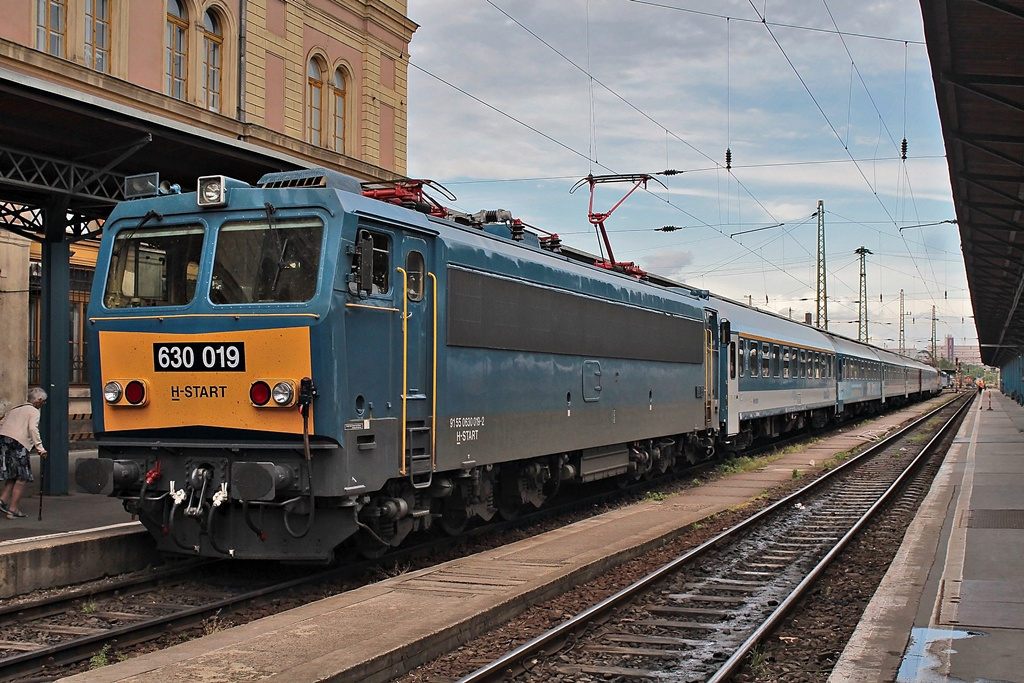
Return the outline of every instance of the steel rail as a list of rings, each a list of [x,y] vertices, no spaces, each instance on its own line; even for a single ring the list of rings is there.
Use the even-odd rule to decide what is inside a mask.
[[[707,679],[707,683],[721,683],[738,671],[749,653],[766,635],[776,628],[787,614],[808,591],[817,579],[860,530],[869,523],[880,508],[894,498],[907,479],[917,472],[938,444],[974,401],[966,399],[950,419],[941,427],[906,468],[807,575],[732,655],[727,659],[713,676]]]
[[[97,585],[71,590],[42,598],[21,602],[14,599],[8,599],[7,604],[0,606],[0,624],[7,618],[15,617],[22,621],[41,613],[53,610],[63,603],[71,603],[87,599],[100,599],[117,594],[127,589],[138,589],[147,585],[156,585],[175,579],[185,577],[196,570],[226,560],[198,560],[188,559],[173,567],[126,578],[120,578]],[[4,661],[0,657],[0,671]]]
[[[761,523],[764,519],[809,493],[830,483],[842,473],[873,456],[932,418],[959,398],[958,396],[914,420],[807,485],[777,501],[736,525],[724,531],[604,600],[492,662],[460,679],[456,683],[480,683],[503,680],[516,669],[528,670],[523,661],[559,650],[563,644],[599,617],[623,604],[677,570]],[[971,401],[967,400],[957,411],[957,416]],[[922,454],[931,444],[933,440],[922,449]],[[790,606],[793,601],[786,600]]]
[[[331,569],[316,574],[269,585],[196,606],[188,606],[179,611],[147,619],[136,623],[113,627],[102,632],[70,639],[64,642],[0,659],[0,681],[40,672],[45,666],[50,668],[64,666],[88,659],[95,654],[98,648],[115,641],[121,646],[132,645],[152,639],[168,631],[201,621],[205,617],[223,610],[227,610],[253,600],[288,591],[298,586],[334,576],[341,570]],[[73,603],[81,599],[77,594],[67,602]],[[138,585],[145,585],[151,582],[147,579],[138,581]],[[15,605],[11,611],[16,613],[19,609]]]

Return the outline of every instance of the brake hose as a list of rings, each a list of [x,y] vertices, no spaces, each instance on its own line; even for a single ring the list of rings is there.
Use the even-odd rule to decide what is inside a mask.
[[[310,377],[304,377],[300,383],[300,389],[298,402],[303,421],[303,445],[309,481],[309,514],[305,528],[300,533],[296,533],[291,527],[289,520],[290,511],[286,508],[284,511],[283,520],[286,531],[294,538],[303,538],[308,534],[313,525],[315,517],[315,502],[314,483],[308,427],[309,413],[312,400],[318,393]]]

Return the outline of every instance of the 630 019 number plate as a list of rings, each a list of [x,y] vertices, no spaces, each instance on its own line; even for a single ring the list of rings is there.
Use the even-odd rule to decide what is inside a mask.
[[[229,372],[245,370],[244,342],[221,342],[215,343],[153,343],[154,361],[154,372],[193,372],[202,371]]]

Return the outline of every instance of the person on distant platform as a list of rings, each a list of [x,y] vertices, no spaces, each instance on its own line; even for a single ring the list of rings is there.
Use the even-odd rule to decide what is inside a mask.
[[[42,444],[39,430],[40,408],[46,402],[47,394],[43,389],[37,387],[30,390],[27,397],[28,402],[11,409],[0,423],[0,480],[4,481],[0,494],[0,512],[10,519],[28,517],[19,508],[20,500],[27,482],[33,481],[29,456],[30,451],[35,448],[44,459],[48,454]]]

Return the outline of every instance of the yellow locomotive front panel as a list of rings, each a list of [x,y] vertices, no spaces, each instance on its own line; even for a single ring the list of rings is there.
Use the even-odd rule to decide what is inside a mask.
[[[99,331],[99,350],[104,386],[103,417],[104,432],[201,426],[295,434],[303,433],[302,417],[295,406],[302,378],[311,376],[310,335],[307,326],[184,335],[109,331]]]

